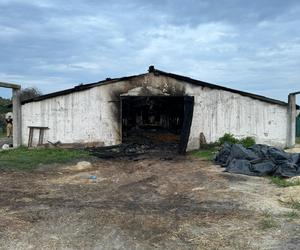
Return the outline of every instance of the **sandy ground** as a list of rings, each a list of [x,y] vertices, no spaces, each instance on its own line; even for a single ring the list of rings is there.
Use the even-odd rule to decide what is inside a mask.
[[[221,168],[199,159],[187,157],[178,157],[171,159],[154,156],[142,157],[133,159],[98,160],[91,167],[61,166],[45,167],[30,173],[10,172],[0,172],[0,249],[7,249],[300,249],[300,217],[291,218],[287,216],[292,210],[284,206],[279,200],[300,199],[300,187],[279,188],[269,183],[269,179],[223,173]],[[274,225],[267,228],[262,227],[264,221],[271,221]],[[96,175],[95,181],[88,178],[92,175]]]

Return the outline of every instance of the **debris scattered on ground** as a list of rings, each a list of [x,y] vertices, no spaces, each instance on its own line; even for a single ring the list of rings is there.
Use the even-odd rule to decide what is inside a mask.
[[[295,148],[291,148],[284,150],[284,151],[288,153],[300,153],[300,147],[293,147]]]
[[[287,181],[293,183],[300,183],[300,176],[295,176],[293,177],[288,179]]]
[[[284,189],[271,185],[269,179],[223,173],[220,167],[212,166],[210,162],[195,157],[185,156],[174,156],[172,160],[161,161],[161,155],[145,155],[139,157],[139,161],[132,161],[130,157],[93,161],[92,169],[74,170],[63,165],[26,172],[2,171],[0,177],[0,249],[203,249],[299,249],[299,227],[300,217],[288,218],[286,214],[299,211],[294,208],[298,203],[291,201],[290,196],[295,202],[300,200],[299,186]],[[278,227],[270,227],[268,222],[274,222]],[[88,179],[92,175],[97,176],[96,180]],[[265,227],[261,229],[263,222]]]
[[[215,162],[223,167],[225,167],[227,172],[249,175],[256,176],[268,176],[266,175],[285,177],[291,177],[300,175],[300,154],[296,154],[288,153],[280,149],[266,145],[258,144],[248,148],[246,148],[239,144],[234,144],[232,145],[225,143],[222,147],[217,154],[215,158]]]
[[[71,168],[74,169],[79,170],[79,171],[92,168],[92,164],[90,162],[86,161],[81,161],[79,162],[74,166]]]
[[[133,142],[123,143],[119,145],[115,146],[102,147],[98,148],[89,148],[88,151],[93,155],[99,158],[106,158],[133,157],[137,157],[146,153],[157,153],[164,152],[168,155],[172,155],[178,152],[178,144],[176,143],[167,141],[158,143],[154,143],[150,140],[145,140],[142,142],[137,142],[139,143]],[[170,159],[173,157],[169,156],[169,157]]]

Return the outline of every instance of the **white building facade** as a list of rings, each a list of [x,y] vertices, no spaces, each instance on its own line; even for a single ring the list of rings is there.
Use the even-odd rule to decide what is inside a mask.
[[[193,97],[193,113],[187,143],[187,150],[199,149],[201,132],[205,136],[207,143],[214,142],[226,133],[230,133],[239,138],[249,136],[254,137],[257,143],[283,147],[287,145],[288,115],[288,108],[286,103],[268,98],[199,81],[189,78],[160,71],[152,68],[148,73],[140,75],[115,79],[108,79],[94,84],[80,85],[75,88],[46,95],[22,103],[22,144],[28,145],[29,127],[46,127],[43,143],[60,141],[62,143],[70,144],[75,143],[100,145],[107,146],[120,144],[122,140],[122,122],[121,111],[122,107],[120,99],[124,96],[188,96]],[[33,145],[37,145],[39,133],[34,131],[33,138]]]

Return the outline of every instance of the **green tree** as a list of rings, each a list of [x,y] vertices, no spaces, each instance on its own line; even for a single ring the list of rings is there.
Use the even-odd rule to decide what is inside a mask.
[[[39,89],[32,87],[28,88],[26,88],[21,90],[20,97],[21,101],[23,101],[34,98],[35,97],[37,97],[43,94],[41,92]]]
[[[8,112],[12,112],[12,109],[10,105],[12,104],[12,103],[11,99],[5,98],[0,97],[0,133],[3,132],[4,132],[6,126],[5,115]],[[30,87],[31,88],[26,88],[21,90],[20,97],[21,102],[27,100],[41,95],[42,94],[40,90],[36,88]]]
[[[9,106],[11,103],[11,99],[8,99],[0,97],[0,133],[3,132],[4,132],[6,123],[5,120],[5,115],[7,112],[11,112],[11,108]]]

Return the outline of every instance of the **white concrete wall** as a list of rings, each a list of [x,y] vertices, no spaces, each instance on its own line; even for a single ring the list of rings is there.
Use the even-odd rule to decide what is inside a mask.
[[[144,88],[148,86],[147,91],[169,95],[189,95],[195,97],[194,113],[189,141],[188,150],[197,149],[199,145],[199,138],[201,131],[205,135],[207,142],[213,142],[226,133],[231,133],[238,137],[253,136],[257,142],[284,147],[286,143],[287,133],[287,107],[261,101],[230,92],[203,87],[183,82],[164,76],[156,76],[152,74],[146,74],[127,81],[121,81],[66,95],[26,104],[22,106],[22,141],[26,145],[28,140],[29,126],[46,126],[50,128],[46,133],[44,141],[72,143],[104,142],[104,146],[121,143],[121,136],[119,119],[119,96],[131,90]]]
[[[189,142],[188,148],[191,150],[199,147],[199,134],[203,132],[208,142],[213,142],[217,140],[226,133],[231,133],[240,138],[248,136],[254,137],[257,143],[283,147],[286,145],[287,131],[287,107],[268,103],[222,90],[215,90],[207,88],[200,89],[190,88],[186,92],[190,94],[194,93],[195,98],[194,113]]]
[[[49,127],[45,134],[44,144],[48,140],[52,142],[60,141],[63,143],[77,143],[104,142],[106,146],[116,143],[116,138],[112,135],[111,124],[112,119],[107,98],[100,90],[100,88],[92,88],[92,89],[47,99],[37,102],[33,102],[22,105],[22,141],[25,146],[28,142],[29,129],[28,126],[40,126]],[[38,134],[35,132],[34,137],[36,143]]]

